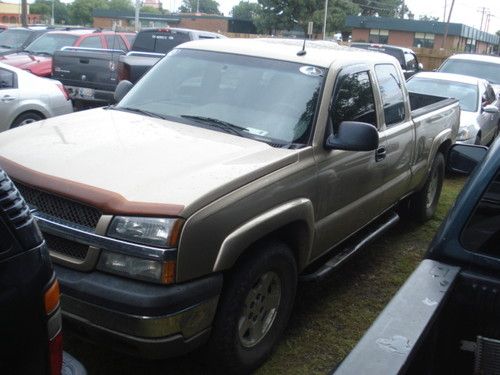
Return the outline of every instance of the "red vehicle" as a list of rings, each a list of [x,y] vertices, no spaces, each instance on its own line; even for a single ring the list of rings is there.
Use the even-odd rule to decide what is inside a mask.
[[[103,48],[120,49],[126,52],[129,50],[135,35],[134,33],[129,33],[106,31],[98,31],[86,29],[77,29],[79,30],[61,31],[54,31],[48,32],[32,42],[22,51],[6,55],[0,57],[0,62],[14,66],[21,69],[27,70],[36,75],[43,77],[50,77],[52,73],[52,57],[54,52],[66,46],[93,48]]]

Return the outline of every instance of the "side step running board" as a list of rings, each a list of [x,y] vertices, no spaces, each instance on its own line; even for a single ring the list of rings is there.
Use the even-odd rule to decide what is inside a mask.
[[[328,276],[348,259],[355,254],[361,249],[397,223],[399,221],[399,217],[394,211],[385,221],[373,227],[354,243],[337,253],[314,272],[300,276],[300,280],[309,282],[314,281],[318,281]]]

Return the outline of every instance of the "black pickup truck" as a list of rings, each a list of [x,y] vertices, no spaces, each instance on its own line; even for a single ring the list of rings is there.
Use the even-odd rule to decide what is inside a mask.
[[[500,374],[500,141],[496,140],[485,157],[487,150],[484,146],[454,145],[450,151],[448,167],[453,171],[469,173],[476,164],[480,163],[475,169],[431,244],[425,258],[386,307],[353,350],[334,372],[338,374]]]
[[[196,30],[173,28],[142,29],[137,35],[131,47],[131,51],[127,53],[126,49],[117,45],[111,49],[87,48],[68,47],[54,53],[52,77],[62,82],[77,108],[93,107],[113,103],[113,94],[117,85],[120,80],[128,80],[134,83],[160,59],[177,45],[194,39],[211,39],[225,37],[219,34]]]

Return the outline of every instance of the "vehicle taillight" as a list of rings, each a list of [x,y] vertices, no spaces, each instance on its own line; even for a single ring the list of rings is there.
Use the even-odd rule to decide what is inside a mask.
[[[60,331],[49,343],[50,375],[61,375],[63,356],[63,343],[62,332]]]
[[[70,99],[68,94],[65,88],[62,84],[58,82],[59,83],[56,83],[57,86],[61,91],[65,97],[66,100],[69,100]]]
[[[49,375],[61,375],[63,355],[62,326],[62,321],[60,305],[60,295],[59,284],[56,279],[45,292],[44,295],[44,306],[47,317],[47,334],[49,341],[48,345],[49,349],[48,356],[49,354]]]

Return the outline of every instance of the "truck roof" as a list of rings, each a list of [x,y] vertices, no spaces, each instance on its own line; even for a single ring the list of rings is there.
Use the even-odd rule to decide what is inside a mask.
[[[368,51],[341,46],[335,43],[324,41],[306,41],[305,48],[306,54],[302,56],[296,55],[302,48],[303,40],[293,39],[263,38],[250,39],[240,38],[228,38],[226,39],[198,40],[182,44],[177,48],[204,50],[237,54],[308,64],[328,68],[335,60],[340,60],[351,59],[357,62],[361,60],[368,63],[378,63],[385,62],[394,64],[400,66],[395,58],[391,56],[383,54],[376,54]]]

